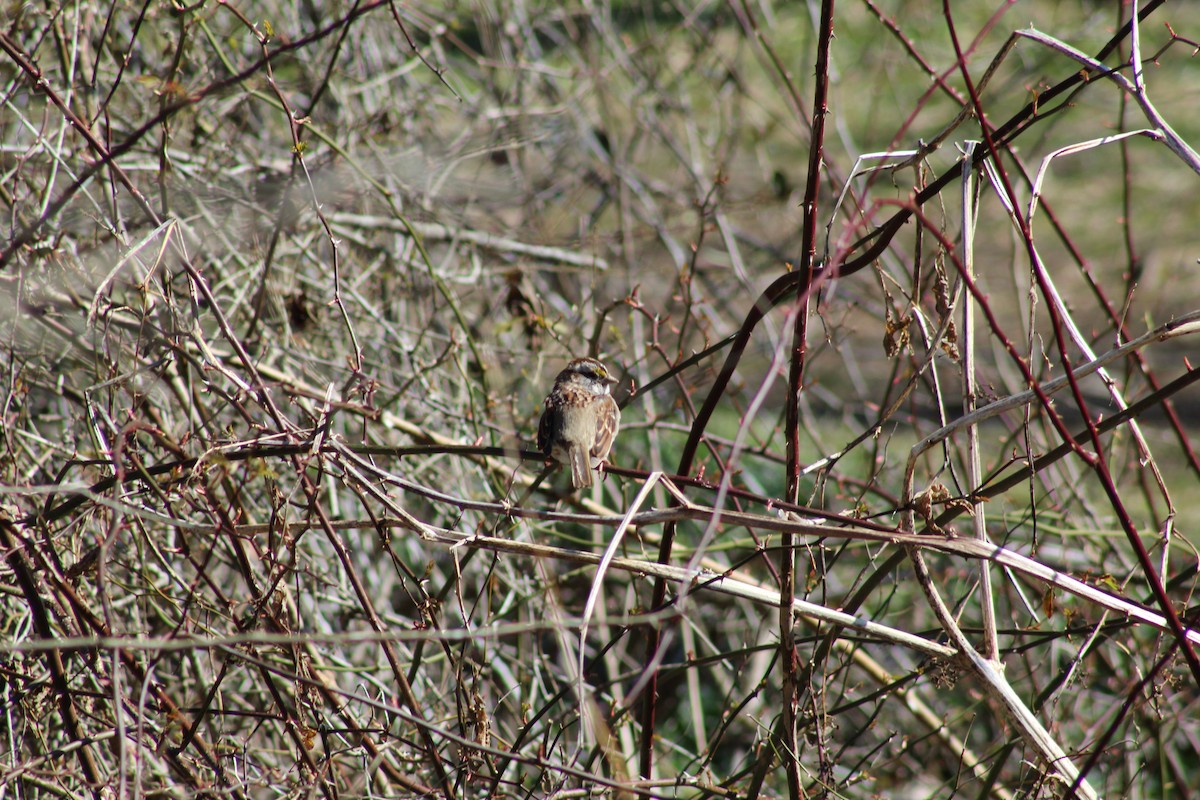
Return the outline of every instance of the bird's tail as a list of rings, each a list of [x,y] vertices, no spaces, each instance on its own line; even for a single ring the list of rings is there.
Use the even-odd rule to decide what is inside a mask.
[[[576,446],[569,448],[571,478],[573,486],[577,489],[591,486],[593,481],[589,454],[585,448]]]

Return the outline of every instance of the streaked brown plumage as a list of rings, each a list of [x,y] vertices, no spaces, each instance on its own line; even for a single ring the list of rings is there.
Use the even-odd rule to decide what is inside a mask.
[[[545,400],[538,432],[538,446],[549,460],[555,461],[569,468],[573,487],[577,489],[593,485],[592,471],[607,458],[619,429],[620,411],[611,394],[611,387],[617,382],[602,363],[592,358],[573,359],[558,375],[553,388]]]

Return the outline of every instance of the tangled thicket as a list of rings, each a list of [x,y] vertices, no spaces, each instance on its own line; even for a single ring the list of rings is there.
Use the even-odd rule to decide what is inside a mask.
[[[13,5],[0,37],[3,341],[0,781],[21,797],[530,796],[913,797],[1179,796],[1196,778],[1200,633],[1195,632],[1197,490],[1196,297],[1198,14],[1188,5],[1105,3],[904,2],[672,3],[118,3],[58,5]],[[597,354],[622,377],[623,425],[608,471],[592,493],[578,494],[532,450],[540,401],[566,358]]]

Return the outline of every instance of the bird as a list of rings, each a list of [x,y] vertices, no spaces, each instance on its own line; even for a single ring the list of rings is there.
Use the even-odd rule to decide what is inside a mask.
[[[575,489],[592,486],[592,471],[607,459],[619,429],[620,410],[611,394],[611,387],[618,382],[601,362],[593,357],[572,359],[557,376],[553,387],[545,399],[539,424],[537,442],[548,463],[556,462],[569,468],[572,485]]]

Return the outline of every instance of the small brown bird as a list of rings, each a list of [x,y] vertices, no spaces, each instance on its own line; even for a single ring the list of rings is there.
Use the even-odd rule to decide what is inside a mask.
[[[558,375],[553,388],[545,400],[538,432],[538,445],[548,461],[555,461],[568,467],[573,487],[577,489],[593,485],[592,470],[606,460],[619,429],[620,411],[611,394],[611,386],[617,383],[602,363],[592,358],[573,359]]]

